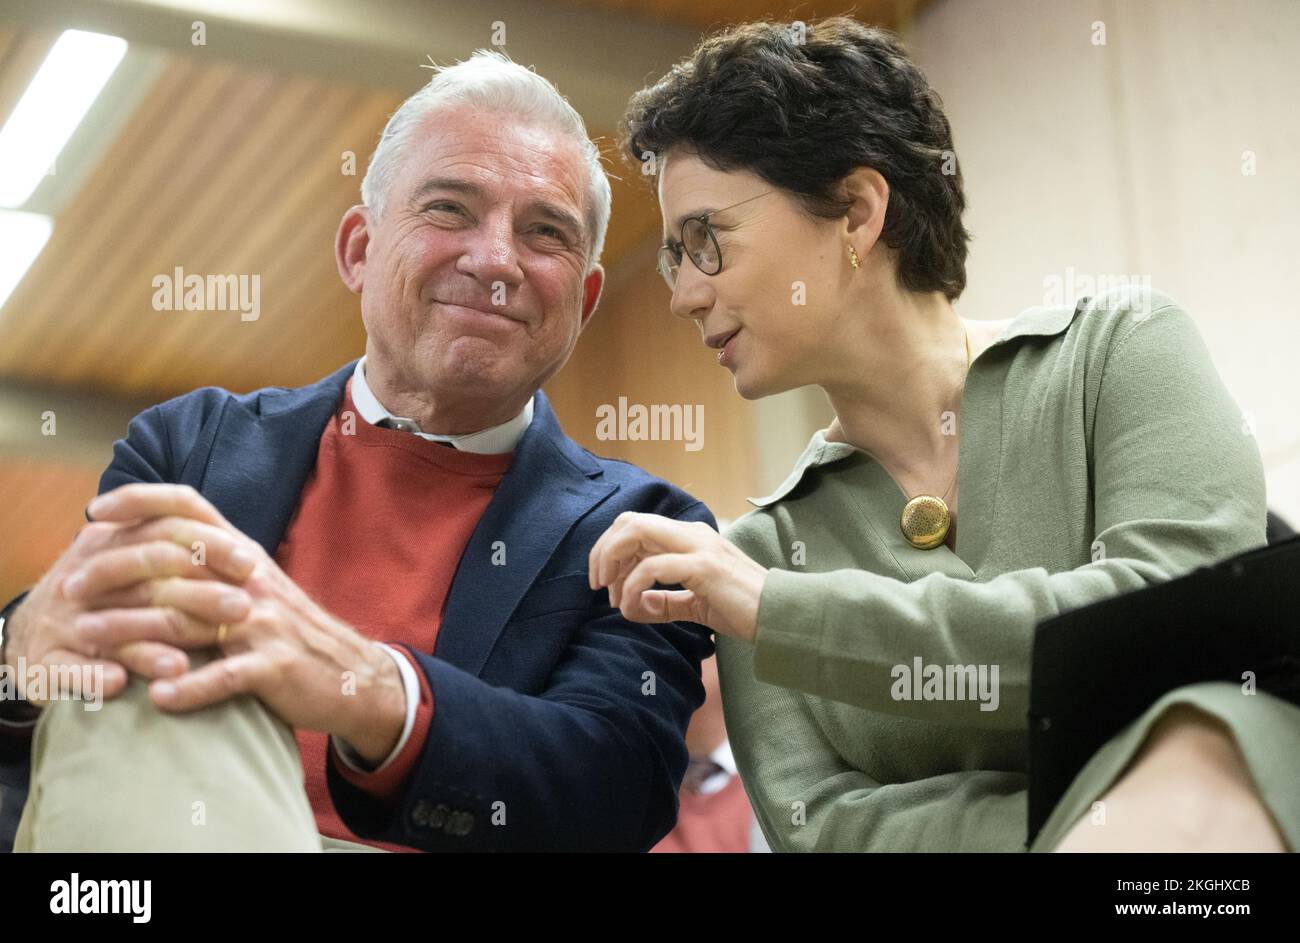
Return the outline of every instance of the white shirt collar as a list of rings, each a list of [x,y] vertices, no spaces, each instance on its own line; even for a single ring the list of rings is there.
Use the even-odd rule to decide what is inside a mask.
[[[722,742],[710,755],[710,759],[721,767],[728,773],[732,775],[737,775],[737,769],[729,739]]]
[[[723,769],[705,779],[699,788],[701,794],[708,795],[721,791],[737,773],[737,769],[729,740],[724,740],[710,755],[709,759]]]
[[[459,450],[482,454],[499,454],[513,451],[522,436],[532,421],[534,399],[530,397],[522,410],[513,418],[502,424],[475,432],[459,435],[443,435],[418,432],[412,433],[430,441],[448,442]],[[352,377],[351,395],[359,413],[365,421],[373,425],[386,418],[397,418],[378,401],[366,382],[364,368],[366,358],[362,357],[358,362]]]

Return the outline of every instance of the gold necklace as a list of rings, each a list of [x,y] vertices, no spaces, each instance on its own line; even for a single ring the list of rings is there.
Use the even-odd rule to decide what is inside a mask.
[[[911,498],[903,509],[900,524],[903,535],[913,546],[923,550],[935,549],[945,541],[951,525],[951,514],[944,499],[951,491],[957,480],[956,472],[953,481],[942,497],[924,494]],[[968,372],[972,361],[968,333],[963,322]]]

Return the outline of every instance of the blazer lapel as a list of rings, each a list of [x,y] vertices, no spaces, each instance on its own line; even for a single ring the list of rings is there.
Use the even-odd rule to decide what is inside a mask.
[[[563,433],[544,393],[535,394],[533,421],[519,441],[514,459],[470,539],[453,580],[434,653],[449,662],[475,674],[480,672],[511,614],[574,524],[618,488],[600,481],[602,467]],[[247,405],[239,399],[229,401],[217,427],[207,464],[192,483],[232,524],[274,555],[295,510],[318,453],[320,437],[334,413],[355,367],[355,360],[318,383],[301,389],[266,392]],[[504,549],[506,565],[495,565],[498,548]]]
[[[293,514],[317,456],[322,432],[336,409],[355,366],[355,360],[318,383],[297,389],[263,392],[249,407],[238,398],[229,401],[219,422],[208,461],[198,482],[191,482],[238,529],[255,540],[273,557]]]
[[[479,522],[463,554],[451,588],[435,647],[435,655],[475,675],[480,673],[508,619],[573,525],[619,487],[596,480],[602,473],[601,466],[564,435],[543,392],[535,394],[534,419],[517,446],[515,458]],[[498,566],[500,555],[504,550],[506,564]]]

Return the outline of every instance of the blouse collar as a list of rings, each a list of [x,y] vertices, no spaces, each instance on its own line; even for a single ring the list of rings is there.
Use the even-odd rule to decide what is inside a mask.
[[[1058,335],[1066,331],[1079,313],[1086,308],[1089,298],[1082,298],[1073,308],[1036,306],[1024,309],[989,346],[971,364],[972,371],[983,355],[996,347],[1022,337]],[[826,438],[827,428],[815,432],[787,478],[769,495],[757,498],[752,497],[745,499],[755,507],[764,508],[781,501],[800,483],[808,469],[833,463],[862,450],[848,443],[831,441]]]

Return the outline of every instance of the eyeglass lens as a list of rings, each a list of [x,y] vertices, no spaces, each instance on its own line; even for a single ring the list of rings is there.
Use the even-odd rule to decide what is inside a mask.
[[[717,274],[721,268],[721,260],[717,244],[704,220],[693,217],[685,222],[682,229],[682,243],[685,253],[689,255],[693,264],[702,272],[710,275]],[[658,268],[670,289],[674,287],[681,261],[678,246],[662,246],[659,253]]]

